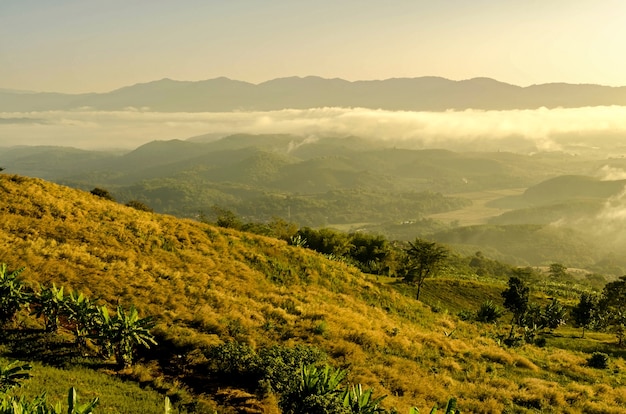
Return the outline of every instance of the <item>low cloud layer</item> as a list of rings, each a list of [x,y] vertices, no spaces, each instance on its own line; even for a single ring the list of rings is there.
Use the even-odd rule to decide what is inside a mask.
[[[130,108],[124,111],[95,111],[90,109],[23,113],[0,113],[0,146],[25,145],[59,145],[83,148],[133,148],[153,140],[183,139],[204,134],[228,135],[234,133],[287,133],[311,137],[328,136],[355,136],[388,140],[405,146],[454,148],[464,146],[477,150],[486,149],[517,150],[508,146],[524,144],[524,148],[543,150],[560,150],[567,143],[590,147],[594,144],[587,139],[580,142],[566,142],[563,137],[592,137],[596,135],[626,136],[626,106],[496,111],[471,110],[438,112],[419,112],[337,108],[322,108],[303,110],[287,110],[264,112],[190,113],[162,113]]]

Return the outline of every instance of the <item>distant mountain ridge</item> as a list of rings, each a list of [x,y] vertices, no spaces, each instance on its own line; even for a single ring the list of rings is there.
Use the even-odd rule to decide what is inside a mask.
[[[321,107],[358,107],[391,110],[432,111],[475,109],[488,110],[498,110],[617,105],[626,105],[626,87],[613,87],[589,84],[552,83],[522,87],[501,82],[488,78],[475,78],[467,80],[455,81],[439,77],[393,78],[384,80],[350,81],[309,76],[280,78],[257,84],[234,80],[223,77],[200,81],[180,81],[165,79],[125,87],[106,93],[69,94],[24,92],[0,89],[0,111],[11,112],[57,110],[65,110],[88,107],[97,110],[123,110],[127,108],[148,108],[153,111],[172,112],[176,111],[193,112],[265,111],[291,108],[302,109]]]

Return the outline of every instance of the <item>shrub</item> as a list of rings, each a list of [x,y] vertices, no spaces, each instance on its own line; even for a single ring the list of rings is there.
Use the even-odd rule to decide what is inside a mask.
[[[124,204],[128,207],[130,207],[140,211],[151,212],[155,211],[154,210],[141,201],[136,200],[132,200]]]
[[[108,190],[97,187],[90,191],[92,192],[90,193],[98,197],[111,201],[115,201],[114,197],[112,196]]]
[[[299,380],[298,373],[302,366],[307,366],[318,363],[325,360],[326,356],[322,351],[317,348],[308,346],[300,345],[293,347],[278,346],[267,348],[259,351],[258,365],[259,373],[262,381],[267,384],[272,391],[279,393],[284,393],[296,388]]]
[[[587,361],[587,365],[590,367],[598,369],[608,369],[609,357],[607,354],[600,352],[594,352],[591,356]]]
[[[498,305],[494,304],[492,300],[488,300],[482,303],[476,315],[476,320],[480,322],[489,323],[495,322],[498,319],[503,315],[503,310]]]

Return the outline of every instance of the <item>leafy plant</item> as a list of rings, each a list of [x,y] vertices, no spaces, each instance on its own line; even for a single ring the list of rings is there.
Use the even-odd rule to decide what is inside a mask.
[[[73,291],[66,297],[65,304],[65,311],[67,318],[68,328],[74,333],[76,344],[80,347],[84,347],[88,337],[93,331],[97,325],[97,319],[99,315],[98,309],[91,301],[88,297],[77,291]]]
[[[30,371],[32,367],[30,364],[18,361],[14,361],[5,366],[0,366],[0,392],[6,392],[12,388],[20,385],[22,380],[29,379],[31,376]]]
[[[129,367],[133,362],[135,349],[139,345],[149,348],[150,344],[155,345],[158,344],[149,330],[154,326],[154,321],[152,317],[140,318],[137,309],[133,306],[127,311],[120,306],[117,307],[117,314],[113,317],[110,316],[106,306],[98,307],[99,324],[99,331],[96,337],[100,344],[105,356],[115,355],[117,364],[121,367]]]
[[[346,370],[334,369],[327,365],[323,368],[319,368],[314,365],[310,365],[301,367],[298,379],[298,383],[294,389],[282,395],[280,403],[283,412],[292,414],[308,412],[348,413],[352,412],[344,405],[340,395],[341,391],[339,387],[347,374]]]
[[[55,332],[58,330],[59,316],[63,309],[65,304],[64,290],[62,286],[59,290],[54,283],[52,287],[45,287],[40,285],[39,293],[34,295],[33,300],[31,303],[34,306],[33,313],[37,318],[44,317],[45,329],[48,332]]]
[[[488,301],[483,302],[480,307],[476,314],[476,320],[480,322],[489,323],[495,322],[497,320],[503,315],[504,311],[496,304],[490,300],[486,300]]]
[[[9,272],[5,263],[1,263],[0,266],[0,325],[4,325],[11,321],[20,308],[21,308],[30,302],[30,295],[25,291],[24,286],[18,278],[20,274],[25,268],[23,267],[13,271]]]
[[[387,396],[383,396],[375,398],[372,395],[374,390],[372,389],[363,390],[361,384],[356,385],[353,385],[346,388],[343,394],[343,405],[351,409],[352,413],[372,414],[381,413],[386,413],[386,410],[379,405]]]

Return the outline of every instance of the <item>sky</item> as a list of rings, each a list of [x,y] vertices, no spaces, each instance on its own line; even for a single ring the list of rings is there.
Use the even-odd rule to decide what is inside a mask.
[[[326,0],[0,0],[0,88],[71,93],[105,92],[129,85],[165,78],[180,80],[204,80],[221,76],[256,83],[280,77],[313,75],[351,80],[385,79],[395,77],[439,76],[455,80],[486,77],[521,86],[553,82],[592,83],[614,86],[626,86],[626,54],[624,50],[626,1],[612,0]]]

